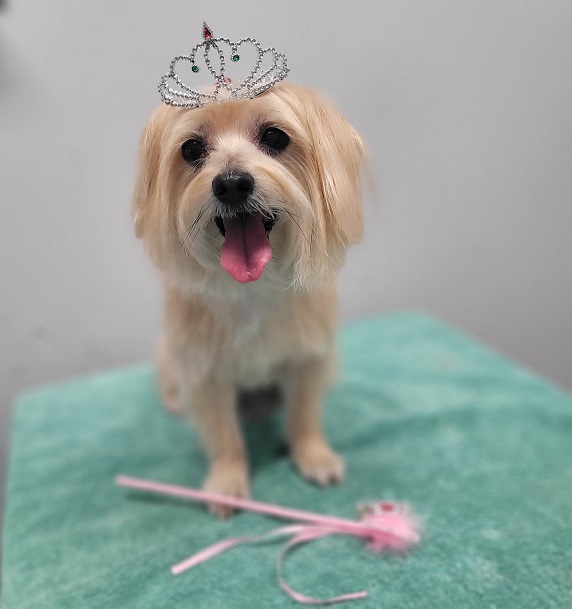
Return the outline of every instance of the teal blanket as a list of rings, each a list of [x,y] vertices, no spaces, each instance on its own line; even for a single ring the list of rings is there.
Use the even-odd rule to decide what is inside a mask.
[[[531,609],[572,607],[572,398],[463,335],[423,315],[401,314],[348,324],[341,331],[342,374],[325,407],[325,422],[332,444],[347,459],[348,473],[346,484],[323,491],[302,481],[281,451],[280,414],[246,426],[253,472],[252,496],[262,501],[353,518],[356,501],[388,497],[409,502],[425,522],[422,544],[406,557],[373,556],[354,538],[328,538],[299,549],[286,559],[284,574],[289,583],[302,592],[321,597],[367,588],[370,597],[347,606],[390,609]],[[205,474],[206,462],[191,430],[162,409],[149,365],[49,387],[23,396],[15,408],[5,521],[2,609],[161,609],[274,608],[298,606],[277,585],[273,564],[279,546],[269,543],[238,548],[174,579],[168,567],[207,545],[231,535],[261,533],[277,524],[264,516],[243,513],[221,523],[197,505],[134,493],[113,486],[113,477],[119,473],[197,487]]]

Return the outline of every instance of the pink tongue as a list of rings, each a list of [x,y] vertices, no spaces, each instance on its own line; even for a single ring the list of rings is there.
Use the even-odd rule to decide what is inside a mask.
[[[237,281],[243,283],[259,280],[266,265],[272,256],[272,248],[264,227],[261,213],[224,220],[225,238],[221,253],[221,262],[224,269]]]

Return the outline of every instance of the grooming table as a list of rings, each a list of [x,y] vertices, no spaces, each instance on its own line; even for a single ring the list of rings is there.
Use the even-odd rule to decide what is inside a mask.
[[[464,335],[422,314],[399,314],[347,324],[340,333],[341,378],[325,404],[325,425],[332,444],[347,460],[347,482],[323,491],[300,479],[281,447],[281,413],[246,425],[252,468],[252,495],[261,501],[352,518],[357,501],[384,498],[408,501],[424,521],[423,542],[407,556],[372,556],[357,539],[331,537],[298,549],[285,561],[284,576],[295,589],[320,598],[366,588],[370,597],[346,606],[377,609],[564,609],[572,606],[572,398],[558,389]],[[18,401],[14,413],[5,519],[2,609],[179,609],[277,608],[298,606],[277,585],[274,561],[280,545],[269,543],[241,546],[177,578],[170,574],[169,567],[207,545],[230,536],[264,532],[278,523],[256,514],[239,514],[227,521],[217,521],[199,505],[127,491],[113,485],[116,473],[199,487],[207,466],[195,436],[182,421],[170,416],[160,403],[151,366],[142,366],[68,382],[28,393]]]

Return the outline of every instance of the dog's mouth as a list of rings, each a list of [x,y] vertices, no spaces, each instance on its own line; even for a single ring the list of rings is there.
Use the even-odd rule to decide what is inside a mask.
[[[276,216],[267,217],[259,212],[255,213],[241,213],[230,218],[215,217],[214,221],[224,239],[224,243],[221,252],[221,263],[223,267],[237,282],[244,283],[255,281],[259,279],[272,256],[272,250],[269,235],[276,221]]]

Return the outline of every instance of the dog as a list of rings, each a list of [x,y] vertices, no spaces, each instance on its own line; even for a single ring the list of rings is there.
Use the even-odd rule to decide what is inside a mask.
[[[293,462],[304,477],[322,486],[343,481],[344,462],[327,443],[320,422],[323,397],[336,375],[337,277],[348,247],[359,242],[363,231],[361,175],[366,151],[359,135],[337,109],[313,90],[281,82],[257,97],[192,108],[179,108],[161,104],[152,115],[141,139],[139,168],[133,198],[135,232],[143,241],[147,254],[163,274],[165,287],[165,332],[158,352],[158,377],[163,398],[170,410],[190,415],[210,461],[204,489],[241,498],[250,494],[247,455],[240,429],[236,398],[242,389],[279,385],[285,404],[285,432]],[[228,509],[214,506],[215,513],[226,517]]]

